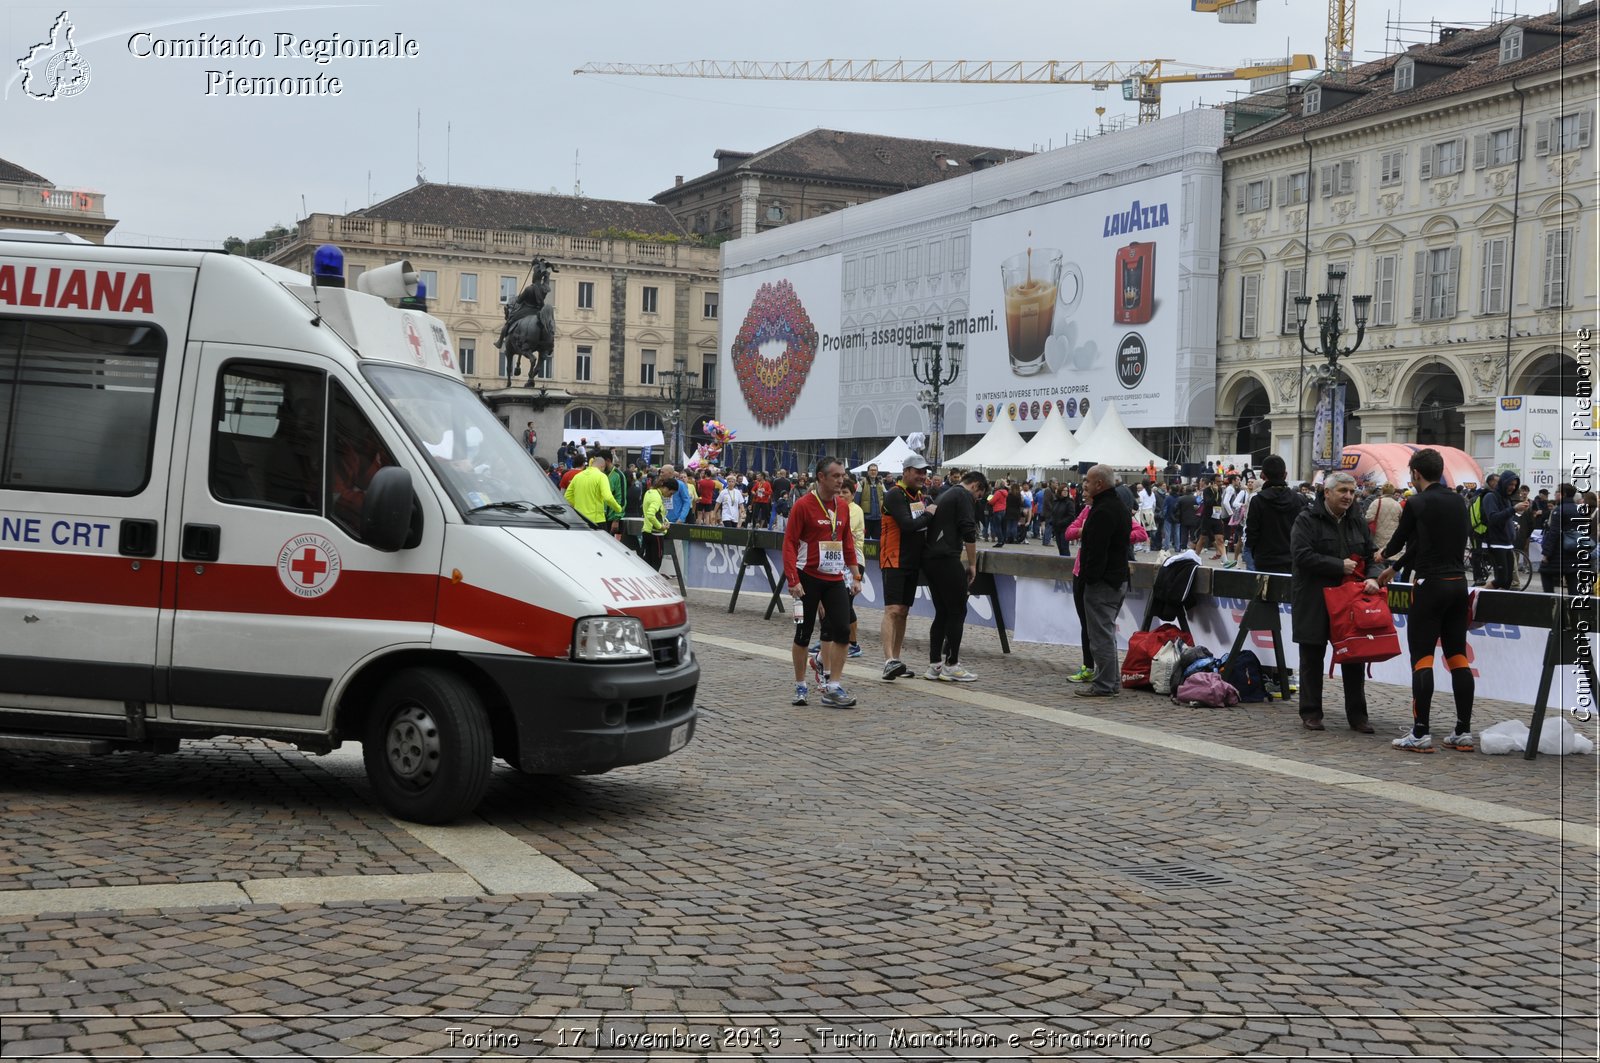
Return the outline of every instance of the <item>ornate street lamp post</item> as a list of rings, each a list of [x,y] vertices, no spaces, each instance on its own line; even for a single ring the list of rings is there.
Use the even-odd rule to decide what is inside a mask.
[[[1303,294],[1294,298],[1299,339],[1303,350],[1322,361],[1313,368],[1312,375],[1320,390],[1317,419],[1322,425],[1322,444],[1314,447],[1313,464],[1329,469],[1337,462],[1344,443],[1342,404],[1336,401],[1339,373],[1338,360],[1359,350],[1363,341],[1372,299],[1370,294],[1352,296],[1351,302],[1357,330],[1354,342],[1348,347],[1340,348],[1344,332],[1341,308],[1344,294],[1345,270],[1329,269],[1327,290],[1315,297],[1319,334],[1317,346],[1308,345],[1306,334],[1312,297]]]
[[[910,342],[912,370],[915,380],[929,389],[930,395],[929,405],[932,422],[932,453],[926,456],[935,468],[939,468],[943,459],[944,411],[941,394],[943,389],[954,382],[959,375],[965,344],[956,341],[942,342],[944,325],[937,321],[926,326],[932,339]]]
[[[681,354],[675,357],[673,369],[659,371],[658,376],[663,385],[662,393],[672,402],[668,417],[671,428],[672,448],[668,456],[669,463],[678,463],[685,451],[681,444],[681,436],[685,403],[697,388],[699,375],[687,369],[686,360]]]

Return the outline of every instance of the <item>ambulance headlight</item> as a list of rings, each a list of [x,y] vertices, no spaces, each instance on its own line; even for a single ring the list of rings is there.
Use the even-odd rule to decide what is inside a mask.
[[[652,650],[642,621],[633,617],[612,616],[608,617],[591,617],[579,619],[575,624],[572,656],[575,661],[608,661],[652,658]]]

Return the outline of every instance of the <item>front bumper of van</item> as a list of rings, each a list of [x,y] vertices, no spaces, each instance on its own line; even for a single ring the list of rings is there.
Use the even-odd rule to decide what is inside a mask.
[[[599,664],[473,653],[465,657],[501,690],[516,727],[517,767],[531,774],[592,774],[660,759],[685,746],[694,735],[698,714],[695,698],[701,671],[695,658]]]

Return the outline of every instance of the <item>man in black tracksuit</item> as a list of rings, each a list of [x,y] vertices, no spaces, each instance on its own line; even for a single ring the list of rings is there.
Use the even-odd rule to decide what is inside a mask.
[[[1303,498],[1286,484],[1286,464],[1280,456],[1271,455],[1264,461],[1262,471],[1266,484],[1251,501],[1246,513],[1245,535],[1253,570],[1288,574],[1291,570],[1290,537],[1295,520],[1305,508]]]
[[[977,499],[988,497],[988,482],[981,472],[972,471],[964,474],[961,484],[944,489],[936,498],[934,519],[928,527],[922,555],[922,573],[935,609],[935,615],[929,631],[929,667],[924,679],[971,683],[976,677],[960,665],[959,656],[967,606],[968,588],[976,575]]]
[[[1448,748],[1470,752],[1474,750],[1471,722],[1475,685],[1466,648],[1470,608],[1470,591],[1461,562],[1467,543],[1469,520],[1466,501],[1442,484],[1444,462],[1439,452],[1430,448],[1415,452],[1409,460],[1413,483],[1421,489],[1404,505],[1396,532],[1378,556],[1393,568],[1396,558],[1404,554],[1403,564],[1414,571],[1413,599],[1407,617],[1407,643],[1412,664],[1413,726],[1411,733],[1393,741],[1395,749],[1431,754],[1434,750],[1430,729],[1430,710],[1434,687],[1434,648],[1441,642],[1451,678],[1456,711],[1456,726],[1443,744]]]

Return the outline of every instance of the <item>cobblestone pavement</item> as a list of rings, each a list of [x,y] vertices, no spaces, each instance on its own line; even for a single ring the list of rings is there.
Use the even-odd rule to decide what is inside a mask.
[[[529,845],[581,881],[549,893],[426,892],[428,884],[472,882],[474,864],[383,816],[359,781],[279,744],[240,740],[193,744],[174,756],[82,761],[0,751],[0,1056],[11,1059],[207,1056],[214,1058],[1015,1058],[1491,1056],[1595,1057],[1595,758],[1400,755],[1387,747],[1409,717],[1404,691],[1374,686],[1375,736],[1299,730],[1292,704],[1182,711],[1149,694],[1092,702],[1069,696],[1074,650],[1022,645],[1003,658],[994,634],[970,628],[964,662],[982,678],[971,685],[876,681],[876,612],[862,611],[867,658],[847,669],[859,709],[791,708],[786,619],[763,620],[755,594],[729,616],[724,595],[695,592],[692,609],[705,676],[699,736],[684,752],[654,764],[575,781],[529,778],[500,766],[481,814],[509,852]],[[236,889],[278,879],[347,898],[173,905],[97,910],[110,886],[173,889],[211,881]],[[1480,704],[1482,723],[1527,715],[1524,705]],[[62,908],[14,915],[30,891],[96,889],[35,895]],[[907,659],[922,656],[924,624],[914,619]],[[384,883],[418,883],[418,892],[394,899]]]

